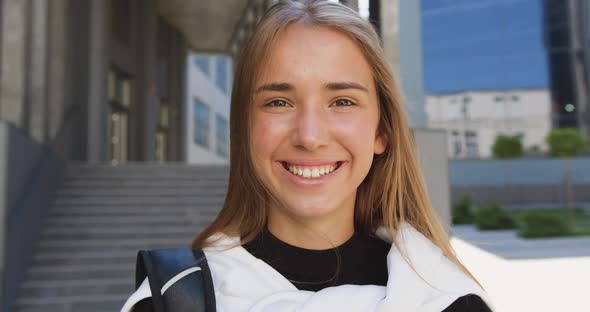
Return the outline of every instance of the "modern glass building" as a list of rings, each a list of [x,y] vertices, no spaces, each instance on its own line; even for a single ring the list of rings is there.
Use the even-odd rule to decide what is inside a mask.
[[[547,58],[543,40],[543,9],[542,0],[481,1],[459,0],[422,0],[422,36],[423,46],[425,90],[427,94],[458,92],[468,90],[493,90],[548,87],[548,73]]]
[[[554,124],[558,127],[578,127],[587,134],[590,134],[589,90],[590,86],[589,72],[590,68],[590,2],[582,0],[543,0],[544,12],[543,19],[545,35],[545,45],[548,52],[550,68],[550,84],[552,93],[553,107],[555,114]]]

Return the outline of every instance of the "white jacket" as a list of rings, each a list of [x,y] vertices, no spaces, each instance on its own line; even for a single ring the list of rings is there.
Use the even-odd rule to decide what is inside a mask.
[[[460,297],[469,294],[475,294],[481,297],[493,311],[493,306],[485,291],[444,255],[441,250],[428,239],[408,224],[404,224],[400,227],[397,237],[397,242],[406,253],[419,275],[411,268],[393,244],[387,256],[389,276],[387,286],[363,285],[345,285],[325,288],[317,292],[299,290],[284,277],[265,262],[253,256],[241,246],[226,249],[222,246],[233,246],[239,242],[238,238],[223,237],[216,246],[204,249],[212,275],[218,311],[286,312],[295,311],[307,312],[318,311],[351,311],[440,312]],[[391,242],[384,228],[376,232],[382,239]],[[429,282],[432,286],[425,282],[422,278]]]
[[[326,288],[316,292],[299,290],[277,271],[263,261],[255,257],[239,245],[239,238],[222,235],[215,245],[204,249],[212,276],[218,312],[277,312],[354,311],[435,312],[442,311],[460,297],[469,294],[475,294],[481,297],[491,310],[495,310],[486,292],[447,258],[437,246],[408,224],[402,224],[396,238],[400,248],[404,249],[416,272],[407,263],[396,246],[392,245],[387,257],[389,279],[386,286],[366,285],[344,285]],[[146,279],[142,285],[129,299],[121,311],[129,311],[136,302],[151,295]],[[377,233],[383,240],[392,241],[383,227]],[[167,287],[189,273],[184,272],[167,283]]]

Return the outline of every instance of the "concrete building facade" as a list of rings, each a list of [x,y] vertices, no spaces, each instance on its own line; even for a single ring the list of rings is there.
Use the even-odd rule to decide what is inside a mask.
[[[184,58],[187,44],[181,33],[159,15],[156,1],[127,0],[123,1],[20,1],[4,0],[3,4],[2,85],[0,118],[27,133],[38,143],[51,145],[65,160],[94,161],[110,161],[115,164],[130,161],[152,161],[162,157],[168,160],[182,160],[180,136],[182,124],[168,123],[164,117],[172,118],[180,116],[182,107],[184,72]]]
[[[517,89],[515,90],[492,90],[470,91],[445,94],[435,94],[426,96],[426,107],[429,128],[445,129],[447,134],[447,148],[449,157],[456,158],[487,158],[492,156],[492,146],[496,137],[502,135],[517,136],[521,137],[525,151],[532,154],[538,154],[547,150],[545,137],[552,127],[552,117],[550,91],[546,89]]]
[[[259,16],[275,1],[109,0],[58,0],[46,1],[0,0],[0,311],[10,311],[40,238],[41,227],[53,195],[63,182],[64,167],[71,162],[123,164],[129,162],[186,162],[191,155],[189,149],[189,120],[183,118],[191,113],[186,106],[187,63],[189,52],[231,55],[237,51],[256,21],[242,16]]]
[[[186,113],[184,117],[186,126],[186,162],[193,164],[227,164],[229,160],[229,116],[231,89],[233,78],[233,64],[230,58],[221,55],[216,56],[204,54],[191,54],[187,63],[187,78]]]

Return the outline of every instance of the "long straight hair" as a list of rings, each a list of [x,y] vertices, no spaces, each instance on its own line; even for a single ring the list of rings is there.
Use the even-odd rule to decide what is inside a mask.
[[[378,133],[387,140],[386,152],[375,156],[371,167],[366,177],[357,189],[354,217],[355,230],[367,234],[374,233],[381,225],[387,229],[395,244],[396,231],[403,222],[408,223],[439,247],[445,256],[457,265],[460,269],[477,282],[475,278],[459,260],[450,245],[449,238],[430,201],[416,156],[415,145],[403,107],[403,101],[389,64],[386,59],[378,35],[371,24],[345,5],[324,1],[312,0],[301,2],[290,1],[278,3],[269,9],[257,25],[256,29],[242,50],[237,63],[231,99],[230,132],[230,169],[228,190],[223,207],[216,218],[193,242],[192,247],[196,249],[207,247],[214,243],[210,238],[217,233],[240,237],[242,245],[249,242],[265,228],[270,204],[282,202],[277,196],[263,184],[254,169],[250,144],[251,115],[255,81],[274,41],[290,24],[299,23],[312,26],[329,28],[345,34],[359,46],[371,67],[379,102],[379,114]]]

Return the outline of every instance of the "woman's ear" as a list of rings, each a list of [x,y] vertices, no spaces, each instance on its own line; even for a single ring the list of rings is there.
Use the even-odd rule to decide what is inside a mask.
[[[387,142],[382,135],[378,134],[377,134],[375,139],[374,146],[374,154],[382,154],[385,150],[387,146]]]

